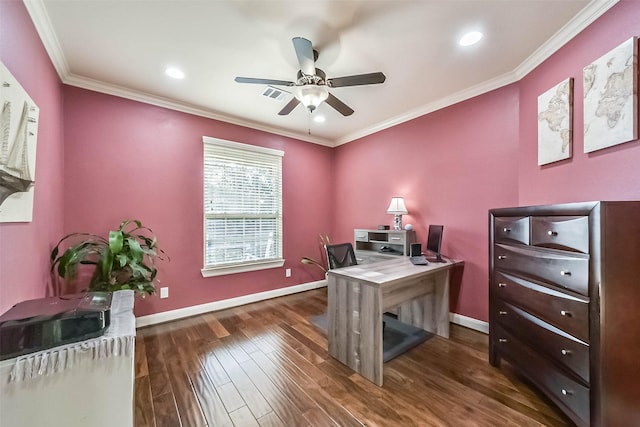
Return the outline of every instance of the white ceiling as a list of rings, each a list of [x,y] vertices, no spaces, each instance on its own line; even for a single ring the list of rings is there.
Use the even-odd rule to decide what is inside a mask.
[[[63,82],[73,85],[331,146],[339,145],[520,79],[618,1],[614,0],[422,0],[343,0],[337,1],[145,0],[23,0]],[[277,114],[290,98],[278,101],[261,95],[266,86],[233,82],[236,76],[294,80],[299,67],[291,39],[297,35],[311,40],[320,54],[315,66],[324,70],[329,78],[381,71],[388,77],[384,84],[330,89],[331,93],[355,110],[354,114],[345,118],[325,103],[314,113],[326,116],[325,124],[314,123],[301,105],[286,117]],[[476,46],[461,48],[456,42],[468,30],[481,30],[485,36]],[[180,67],[187,78],[174,81],[163,73],[167,66]]]

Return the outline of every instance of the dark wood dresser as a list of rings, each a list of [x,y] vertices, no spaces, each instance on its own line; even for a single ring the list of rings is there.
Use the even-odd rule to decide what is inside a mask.
[[[640,426],[640,201],[621,202],[592,202],[495,209],[489,211],[490,257],[490,337],[489,358],[491,365],[498,366],[503,358],[532,382],[572,420],[579,426]]]

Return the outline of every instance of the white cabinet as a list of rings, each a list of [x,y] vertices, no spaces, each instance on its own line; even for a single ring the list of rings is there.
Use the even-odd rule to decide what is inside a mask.
[[[134,360],[135,318],[133,314],[133,291],[119,291],[114,294],[111,316],[111,324],[104,336],[67,346],[53,348],[46,351],[0,361],[0,427],[36,426],[65,427],[132,427],[134,419]],[[64,363],[64,370],[61,363],[44,363],[42,358],[45,354],[50,362],[64,351],[73,363]],[[20,366],[18,379],[9,381],[17,362]]]

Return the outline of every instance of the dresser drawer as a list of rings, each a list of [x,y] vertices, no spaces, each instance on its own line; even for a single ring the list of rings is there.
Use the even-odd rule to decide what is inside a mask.
[[[589,401],[589,388],[583,385],[566,375],[551,362],[539,354],[533,349],[502,328],[496,326],[494,342],[498,351],[502,357],[519,367],[520,370],[550,398],[565,411],[570,418],[578,425],[589,425],[590,416]]]
[[[576,251],[584,253],[589,253],[589,230],[588,217],[584,216],[553,216],[549,217],[531,217],[531,245]]]
[[[369,234],[367,230],[360,230],[356,229],[355,231],[354,229],[354,241],[359,242],[368,242],[369,238]]]
[[[529,238],[530,230],[529,221],[529,217],[499,217],[494,219],[494,234],[496,242],[516,242],[525,244],[529,244],[530,239]]]
[[[550,357],[582,379],[585,384],[589,384],[589,346],[585,343],[557,328],[522,310],[503,301],[498,301],[493,308],[495,317],[504,329],[508,330],[515,336],[524,341],[536,343],[536,349]]]
[[[512,271],[519,272],[531,277],[538,278],[588,296],[589,262],[588,255],[578,254],[572,255],[564,253],[540,250],[496,244],[494,248],[494,264],[496,268],[505,271]]]
[[[566,332],[585,342],[589,343],[589,302],[588,298],[581,299],[509,274],[501,272],[496,272],[492,289],[494,296],[500,299],[509,301]]]

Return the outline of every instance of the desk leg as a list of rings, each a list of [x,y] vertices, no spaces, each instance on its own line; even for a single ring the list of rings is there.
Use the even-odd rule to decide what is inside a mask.
[[[358,351],[360,356],[361,364],[359,369],[353,368],[363,376],[377,385],[382,387],[383,381],[383,342],[382,319],[381,301],[380,288],[363,284],[360,288],[361,295],[359,307],[359,323],[360,343]],[[358,332],[354,328],[354,333]]]
[[[328,319],[328,347],[330,355],[347,365],[347,331],[349,327],[347,320],[348,307],[346,297],[346,287],[344,283],[344,279],[339,279],[329,275],[327,284],[328,288],[328,309],[327,313]]]
[[[449,332],[450,324],[449,320],[450,304],[449,298],[450,278],[450,269],[447,269],[445,272],[438,274],[436,278],[435,295],[435,305],[434,309],[436,326],[436,333],[442,337],[449,338]]]
[[[401,322],[406,323],[449,339],[449,270],[447,269],[423,280],[419,285],[422,289],[424,293],[423,295],[401,304],[398,308],[398,318]]]
[[[360,282],[354,279],[338,278],[329,275],[328,280],[328,346],[330,355],[360,374],[381,387],[383,379],[383,350],[382,317],[380,289]]]

